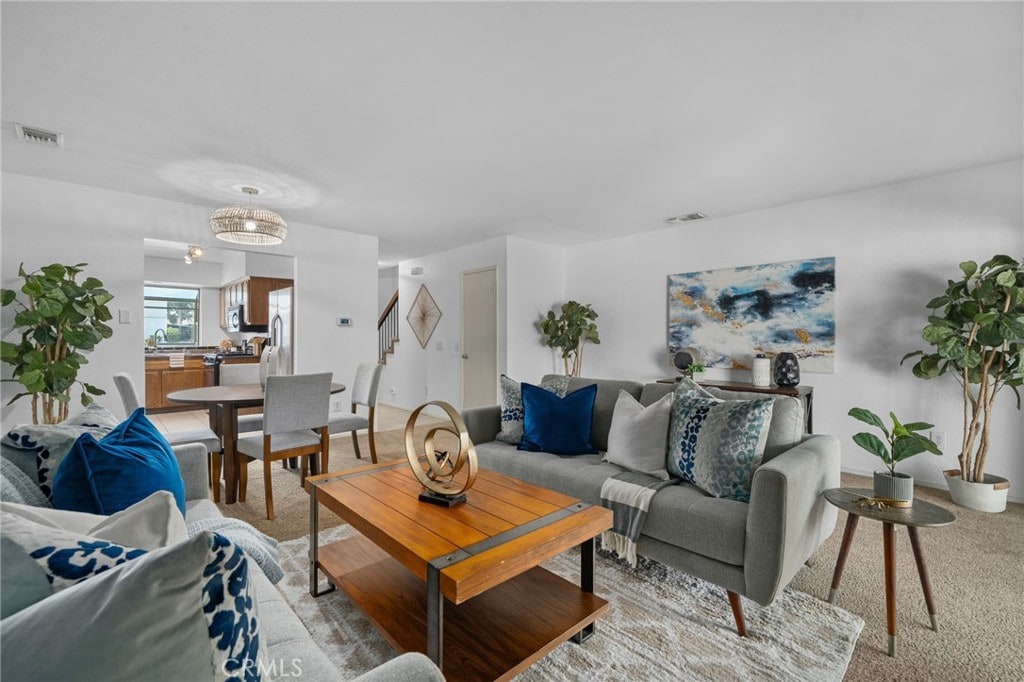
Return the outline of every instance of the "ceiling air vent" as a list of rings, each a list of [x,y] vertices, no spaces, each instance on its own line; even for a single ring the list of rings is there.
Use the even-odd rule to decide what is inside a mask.
[[[664,222],[671,224],[677,224],[700,220],[708,218],[708,214],[700,212],[693,212],[693,213],[665,218]]]
[[[19,123],[14,123],[18,139],[27,142],[53,147],[60,149],[64,149],[64,136],[63,134],[23,125]]]

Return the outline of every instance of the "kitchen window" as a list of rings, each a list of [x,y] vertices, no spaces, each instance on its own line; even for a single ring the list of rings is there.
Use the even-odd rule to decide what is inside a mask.
[[[144,328],[147,347],[155,348],[166,347],[194,347],[198,345],[199,333],[200,301],[198,288],[155,286],[146,285],[144,289]]]

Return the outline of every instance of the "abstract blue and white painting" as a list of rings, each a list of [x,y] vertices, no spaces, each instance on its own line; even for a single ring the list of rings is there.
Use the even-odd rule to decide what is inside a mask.
[[[700,350],[705,366],[750,369],[754,354],[761,353],[772,355],[786,351],[797,354],[802,372],[833,372],[835,337],[834,303],[835,287],[835,257],[668,275],[668,345],[672,353],[687,346]]]

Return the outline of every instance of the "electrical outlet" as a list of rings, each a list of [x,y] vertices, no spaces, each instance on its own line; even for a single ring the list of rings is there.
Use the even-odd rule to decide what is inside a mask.
[[[398,393],[397,388],[395,387],[391,387],[390,390],[390,395],[393,397],[397,397]]]
[[[934,442],[939,449],[944,451],[946,446],[945,439],[945,433],[941,431],[931,431],[929,435],[930,439]]]

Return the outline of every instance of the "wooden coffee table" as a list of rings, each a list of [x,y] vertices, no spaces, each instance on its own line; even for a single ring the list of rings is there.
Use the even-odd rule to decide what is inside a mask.
[[[425,652],[450,680],[504,680],[512,677],[568,639],[581,643],[593,633],[595,620],[608,610],[608,603],[594,594],[594,538],[612,525],[612,511],[482,468],[465,504],[450,509],[418,501],[421,489],[404,460],[306,478],[310,499],[310,593],[315,597],[337,588],[342,588],[398,652]],[[339,515],[362,534],[320,547],[318,521],[320,505]],[[541,563],[575,546],[581,547],[581,580],[578,586],[540,567]],[[318,570],[327,575],[332,587],[320,590]]]

